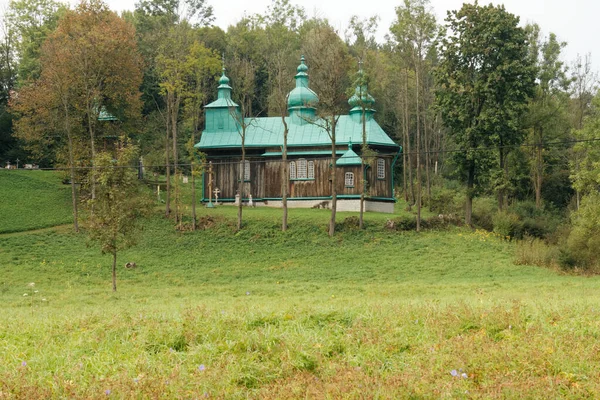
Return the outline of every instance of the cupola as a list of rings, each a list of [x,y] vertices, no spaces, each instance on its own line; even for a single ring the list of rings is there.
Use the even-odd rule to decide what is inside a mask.
[[[349,99],[348,104],[352,107],[349,113],[353,121],[358,122],[362,122],[361,114],[364,106],[366,120],[370,120],[375,112],[373,108],[375,101],[373,97],[368,92],[368,88],[366,76],[362,68],[362,61],[359,65],[359,69],[356,81],[356,87],[353,96]]]
[[[297,73],[295,77],[296,83],[296,87],[288,94],[288,110],[293,121],[299,123],[305,122],[310,119],[315,118],[316,112],[315,107],[319,100],[317,95],[309,87],[308,65],[306,65],[304,55],[301,58],[300,64],[297,68]]]

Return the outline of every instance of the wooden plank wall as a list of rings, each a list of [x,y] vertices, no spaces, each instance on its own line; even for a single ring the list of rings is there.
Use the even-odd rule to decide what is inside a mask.
[[[251,164],[250,182],[244,182],[243,195],[244,199],[250,194],[255,198],[281,198],[281,181],[283,170],[283,165],[280,158],[268,159],[253,157],[248,159]],[[315,179],[290,181],[288,192],[288,197],[320,197],[331,196],[330,166],[331,162],[330,158],[315,159],[306,157],[310,161],[314,161],[315,167]],[[221,158],[213,160],[213,188],[218,187],[221,192],[219,198],[234,199],[237,192],[237,187],[240,168],[239,158]],[[358,166],[336,167],[337,179],[336,185],[338,194],[343,195],[361,195],[363,174],[360,166]],[[391,157],[384,157],[386,164],[386,175],[384,180],[377,179],[377,164],[367,170],[368,195],[375,197],[391,197],[390,185],[391,179]],[[345,188],[345,172],[353,172],[355,180],[354,188]],[[207,175],[204,195],[207,199],[209,195],[208,179]],[[295,157],[289,161],[296,161]]]

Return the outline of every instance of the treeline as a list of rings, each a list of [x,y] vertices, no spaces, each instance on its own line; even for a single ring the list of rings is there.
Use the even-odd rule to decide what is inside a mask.
[[[293,77],[301,54],[305,54],[313,88],[321,97],[319,114],[347,109],[347,100],[353,89],[359,60],[363,63],[370,94],[376,99],[377,121],[403,148],[403,161],[398,167],[398,196],[417,211],[416,229],[420,230],[420,212],[423,205],[439,214],[461,214],[467,224],[493,229],[504,236],[534,236],[560,248],[560,256],[549,261],[572,265],[598,265],[592,250],[600,239],[599,225],[600,145],[597,77],[588,55],[565,63],[561,54],[566,44],[553,34],[543,35],[538,25],[521,26],[518,18],[499,6],[466,5],[449,13],[446,21],[437,21],[428,0],[405,0],[396,7],[396,17],[383,43],[377,41],[378,17],[352,17],[345,32],[337,32],[325,18],[308,18],[304,9],[286,0],[274,0],[263,14],[245,16],[225,31],[216,26],[211,6],[204,0],[140,0],[133,11],[114,14],[99,0],[84,1],[74,9],[53,0],[12,0],[2,20],[3,41],[0,47],[0,163],[28,160],[44,166],[70,166],[70,182],[81,181],[94,198],[94,174],[75,166],[93,166],[96,151],[110,145],[110,137],[129,136],[138,145],[144,161],[171,183],[170,174],[199,175],[202,157],[192,150],[204,125],[202,106],[214,100],[224,64],[244,115],[281,116],[284,96],[293,88]],[[166,212],[182,219],[178,187],[167,197]]]

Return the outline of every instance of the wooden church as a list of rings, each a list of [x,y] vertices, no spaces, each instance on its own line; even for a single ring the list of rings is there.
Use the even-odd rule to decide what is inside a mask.
[[[315,108],[319,100],[317,94],[309,88],[308,68],[303,56],[295,77],[296,87],[288,94],[288,139],[287,158],[289,178],[288,207],[328,208],[332,197],[332,174],[336,173],[337,207],[339,211],[358,211],[360,206],[359,199],[364,183],[367,189],[365,207],[366,211],[393,212],[395,202],[393,170],[402,148],[394,143],[373,118],[374,99],[367,93],[366,88],[357,88],[355,95],[349,100],[349,114],[339,116],[336,132],[336,159],[332,161],[332,144],[328,133],[318,122]],[[200,140],[195,146],[206,154],[210,166],[204,172],[202,202],[214,201],[217,193],[219,203],[235,203],[239,201],[252,205],[282,207],[283,141],[283,123],[281,117],[262,117],[242,119],[239,106],[232,101],[230,81],[224,71],[219,81],[218,98],[205,107],[205,127]],[[376,159],[362,171],[360,152],[363,134],[362,114],[364,105],[367,144],[376,154]],[[241,162],[242,129],[239,121],[245,121],[245,166]],[[238,194],[238,184],[243,175],[243,192]]]

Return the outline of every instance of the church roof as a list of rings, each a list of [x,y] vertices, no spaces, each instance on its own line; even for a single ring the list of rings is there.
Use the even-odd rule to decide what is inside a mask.
[[[264,118],[245,118],[247,125],[245,141],[246,148],[283,146],[283,125],[281,117],[266,117]],[[316,124],[306,123],[300,124],[294,123],[287,117],[289,130],[288,137],[288,147],[332,145],[327,130]],[[194,147],[201,149],[232,148],[241,148],[241,137],[237,130],[233,131],[204,131],[201,137],[201,141]],[[341,115],[336,128],[336,144],[345,144],[349,142],[362,143],[362,123],[356,121],[347,115]],[[374,119],[366,121],[366,135],[368,144],[395,147],[400,147],[392,141]]]
[[[349,142],[348,146],[348,150],[343,154],[341,158],[336,161],[336,165],[339,166],[348,166],[361,165],[362,163],[361,159],[352,149],[352,142]]]

